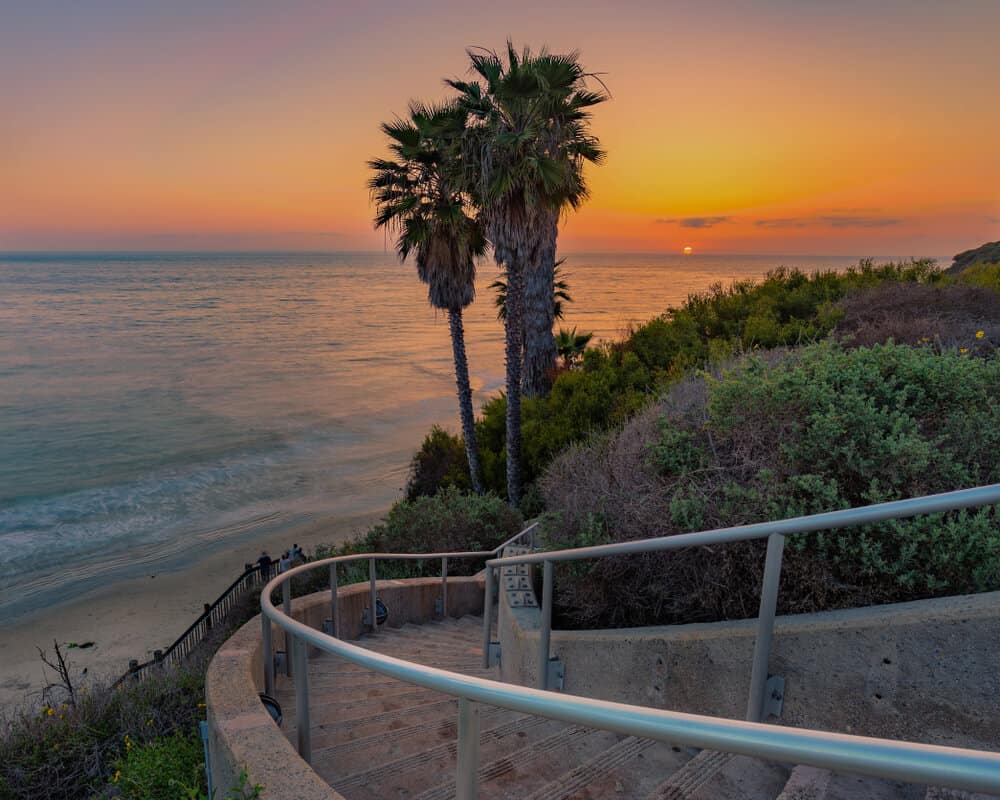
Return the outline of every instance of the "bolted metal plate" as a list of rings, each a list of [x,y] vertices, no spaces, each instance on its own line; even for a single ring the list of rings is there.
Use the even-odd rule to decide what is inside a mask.
[[[497,666],[500,662],[501,656],[501,646],[499,641],[491,641],[489,647],[489,667]]]
[[[508,576],[504,576],[505,588],[509,591],[515,590],[522,591],[531,590],[532,588],[530,581],[527,576],[521,575],[510,575]]]
[[[503,557],[509,557],[528,554],[532,552],[532,549],[528,547],[515,545],[509,545],[504,548]]]
[[[770,716],[780,717],[782,712],[785,683],[784,676],[772,675],[768,679],[765,687],[764,714],[765,719]]]
[[[528,576],[528,569],[527,565],[518,564],[516,565],[506,566],[502,568],[502,572],[503,576]]]
[[[549,690],[554,691],[562,691],[564,687],[565,667],[564,663],[557,657],[551,657],[548,663],[548,678],[547,685]]]
[[[533,591],[511,591],[508,596],[511,607],[537,607],[538,604]]]

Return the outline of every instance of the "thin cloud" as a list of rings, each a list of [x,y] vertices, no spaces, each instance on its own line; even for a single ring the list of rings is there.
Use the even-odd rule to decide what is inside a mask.
[[[810,219],[799,217],[787,218],[761,219],[753,221],[755,226],[769,229],[776,228],[797,228],[804,227],[810,224]]]
[[[733,221],[731,216],[704,216],[702,217],[670,218],[660,219],[655,220],[659,224],[675,224],[684,228],[705,229]]]
[[[820,226],[828,226],[836,228],[874,228],[894,226],[903,222],[901,218],[867,215],[839,213],[805,217],[794,217],[763,219],[755,220],[753,224],[758,227],[769,229],[801,228],[813,225]]]

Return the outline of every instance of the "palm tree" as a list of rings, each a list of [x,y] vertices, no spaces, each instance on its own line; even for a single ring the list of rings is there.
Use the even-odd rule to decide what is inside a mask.
[[[559,217],[566,208],[579,206],[588,195],[581,171],[584,161],[599,162],[604,157],[596,139],[587,133],[590,107],[606,99],[605,93],[589,91],[576,53],[553,55],[544,50],[536,55],[526,48],[520,55],[508,41],[506,60],[492,51],[468,50],[472,69],[478,80],[446,82],[459,92],[459,102],[467,115],[461,162],[467,185],[476,197],[497,264],[506,270],[508,296],[505,348],[507,394],[506,429],[508,502],[518,505],[521,491],[520,427],[522,354],[526,344],[526,393],[535,395],[545,386],[556,355],[552,335],[554,246]],[[532,355],[540,348],[551,362],[539,378],[539,360]],[[526,280],[532,288],[526,296]]]
[[[575,364],[576,360],[585,350],[593,336],[593,332],[578,334],[575,326],[570,331],[561,327],[555,339],[558,352],[566,368],[572,368]]]
[[[564,303],[572,302],[572,298],[569,293],[570,286],[561,268],[565,261],[565,257],[555,262],[553,272],[553,320],[564,320]],[[489,288],[495,291],[496,295],[494,302],[497,309],[497,319],[502,322],[506,321],[507,313],[506,309],[507,293],[506,273],[502,271],[498,279],[491,283]]]
[[[475,293],[476,258],[484,253],[487,245],[480,222],[469,213],[469,199],[454,180],[451,167],[465,114],[453,103],[440,106],[426,106],[414,103],[409,107],[409,120],[399,119],[381,126],[395,160],[373,159],[367,164],[374,173],[368,184],[376,206],[375,227],[391,229],[397,234],[396,249],[403,262],[414,251],[418,276],[427,286],[430,305],[448,312],[462,428],[473,491],[482,494],[471,389],[464,339],[463,309],[473,301]]]

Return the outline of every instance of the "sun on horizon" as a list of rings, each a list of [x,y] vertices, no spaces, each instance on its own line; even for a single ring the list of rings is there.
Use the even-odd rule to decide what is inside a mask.
[[[693,252],[693,248],[690,246],[684,246],[682,251],[684,255],[691,255]]]

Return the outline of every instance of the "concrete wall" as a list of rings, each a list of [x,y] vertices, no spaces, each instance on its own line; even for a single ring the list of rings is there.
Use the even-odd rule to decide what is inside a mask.
[[[209,748],[213,782],[218,797],[224,797],[232,786],[237,785],[240,773],[246,770],[249,785],[263,785],[262,798],[308,800],[344,800],[299,757],[294,747],[267,714],[258,697],[263,688],[262,623],[259,614],[227,640],[213,658],[206,676],[206,696],[209,732]],[[435,601],[440,596],[440,578],[417,579],[377,581],[377,593],[390,610],[388,625],[393,627],[435,619]],[[369,584],[363,583],[342,587],[337,591],[343,639],[356,639],[364,630],[361,624],[362,611],[368,604]],[[481,577],[448,578],[448,612],[453,617],[482,613],[484,586]],[[292,600],[292,617],[320,630],[324,620],[331,617],[330,592],[320,592]],[[275,626],[273,637],[275,647],[281,649],[283,637]]]
[[[769,670],[786,678],[782,724],[842,732],[996,750],[1000,743],[1000,592],[778,618]],[[745,715],[757,620],[604,631],[552,631],[551,652],[565,663],[565,692],[645,706],[742,719]],[[534,686],[538,664],[538,608],[512,608],[501,590],[500,617],[501,673],[504,680]]]

